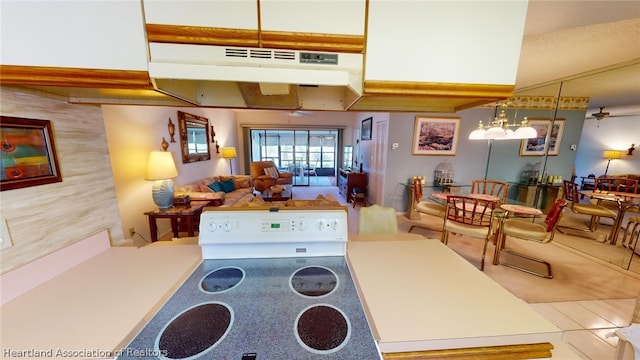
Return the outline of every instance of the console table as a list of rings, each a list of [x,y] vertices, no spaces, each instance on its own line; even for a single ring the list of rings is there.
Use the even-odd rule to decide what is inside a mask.
[[[556,199],[563,196],[561,186],[546,184],[536,184],[532,185],[522,184],[518,184],[518,201],[529,206],[542,209],[545,214],[549,211]]]
[[[340,169],[338,175],[337,182],[339,193],[344,196],[349,203],[352,199],[350,198],[354,188],[358,188],[363,190],[367,190],[367,173],[353,172],[344,169]]]
[[[189,237],[193,237],[195,234],[195,230],[199,224],[199,219],[203,208],[209,205],[210,201],[191,201],[189,207],[173,207],[163,210],[157,209],[143,213],[148,216],[150,232],[150,237],[152,242],[158,241],[158,230],[156,220],[164,218],[166,219],[170,219],[172,231],[175,238],[179,238],[179,228],[182,223],[186,223],[186,231]]]

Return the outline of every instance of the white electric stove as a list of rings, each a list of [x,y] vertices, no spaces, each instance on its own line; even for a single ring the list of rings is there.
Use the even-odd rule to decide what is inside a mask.
[[[120,358],[128,358],[127,354],[164,359],[225,359],[250,360],[313,359],[382,359],[374,339],[346,261],[347,213],[345,209],[325,210],[238,210],[218,208],[203,212],[200,221],[199,243],[202,249],[203,261],[129,344]]]

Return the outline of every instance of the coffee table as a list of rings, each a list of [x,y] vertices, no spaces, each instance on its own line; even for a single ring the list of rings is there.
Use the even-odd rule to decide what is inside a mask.
[[[264,201],[285,201],[291,199],[292,199],[292,185],[285,185],[285,189],[282,192],[278,193],[273,193],[270,188],[262,192],[261,195]]]

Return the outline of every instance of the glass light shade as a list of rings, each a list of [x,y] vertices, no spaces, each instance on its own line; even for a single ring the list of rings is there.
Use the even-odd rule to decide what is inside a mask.
[[[499,138],[494,139],[496,140],[506,140],[515,139],[514,131],[510,129],[506,129],[505,131],[504,129],[505,135],[506,136]]]
[[[523,139],[536,138],[537,136],[537,132],[534,127],[525,126],[521,126],[516,130],[514,134],[514,138],[519,139]]]
[[[613,150],[607,150],[602,153],[602,157],[606,159],[619,159],[621,158],[622,152],[621,151]]]
[[[237,155],[235,147],[226,147],[222,148],[222,157],[226,159],[233,159],[237,157]]]
[[[483,140],[485,139],[484,134],[485,136],[485,130],[483,129],[476,129],[469,134],[469,140]]]
[[[506,134],[505,130],[501,127],[495,126],[497,127],[492,127],[486,131],[485,136],[484,134],[484,139],[498,139],[503,138],[507,135]]]
[[[479,120],[478,126],[475,130],[470,133],[468,138],[471,140],[484,140],[485,131],[484,129],[483,122]]]
[[[173,178],[178,176],[178,174],[173,157],[171,152],[165,151],[151,151],[147,164],[145,180],[161,180]]]

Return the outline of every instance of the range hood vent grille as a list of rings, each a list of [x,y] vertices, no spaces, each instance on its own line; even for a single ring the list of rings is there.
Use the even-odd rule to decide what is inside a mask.
[[[285,60],[296,61],[296,53],[293,51],[273,50],[263,49],[230,48],[225,48],[225,57],[232,58],[243,58],[266,59],[272,59]]]
[[[296,110],[323,110],[342,111],[348,109],[362,94],[363,54],[332,53],[260,48],[202,45],[159,43],[151,42],[149,48],[150,52],[149,75],[154,86],[158,91],[197,106],[210,106],[236,108],[260,108]]]

